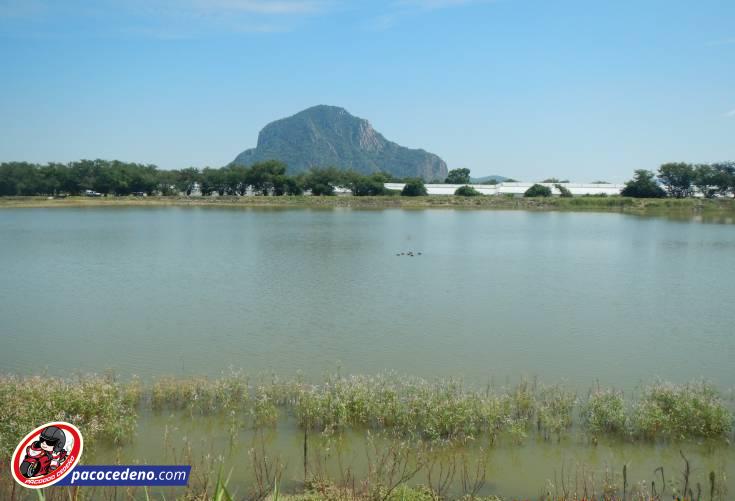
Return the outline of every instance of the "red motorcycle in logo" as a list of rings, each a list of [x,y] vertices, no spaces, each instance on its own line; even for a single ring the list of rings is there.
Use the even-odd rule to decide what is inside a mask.
[[[26,447],[26,455],[21,464],[20,469],[21,474],[27,478],[31,478],[39,476],[44,476],[58,468],[67,459],[67,452],[65,448],[66,442],[66,436],[62,430],[54,426],[49,426],[42,431],[39,439]]]
[[[69,474],[79,462],[83,448],[83,442],[81,434],[74,425],[64,422],[51,422],[37,428],[23,438],[16,448],[12,456],[10,467],[12,475],[17,482],[25,487],[34,489],[41,488],[56,484]]]

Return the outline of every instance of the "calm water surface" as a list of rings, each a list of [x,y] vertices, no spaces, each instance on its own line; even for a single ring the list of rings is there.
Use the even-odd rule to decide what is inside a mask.
[[[470,381],[504,380],[528,374],[585,388],[596,381],[629,388],[656,375],[679,382],[703,376],[726,388],[735,384],[733,308],[735,301],[735,226],[612,214],[463,211],[239,210],[203,208],[0,210],[0,336],[0,368],[3,372],[64,374],[113,368],[122,375],[217,374],[231,366],[253,373],[273,370],[287,375],[299,371],[316,378],[340,366],[344,372],[372,373],[386,369],[422,376],[463,376]],[[410,250],[423,253],[417,257],[395,256]]]
[[[609,214],[460,211],[241,210],[207,208],[0,210],[0,372],[67,375],[113,369],[123,376],[219,374],[234,366],[252,374],[273,370],[285,376],[300,371],[313,380],[338,368],[345,373],[373,373],[387,369],[418,376],[463,376],[468,382],[501,384],[527,374],[548,382],[562,381],[583,391],[595,382],[630,389],[657,376],[679,382],[704,377],[726,390],[735,384],[733,308],[735,301],[735,225]],[[628,463],[631,481],[651,481],[653,469],[663,465],[672,476],[682,469],[678,448],[684,447],[701,481],[712,468],[735,478],[733,448],[702,445],[590,444],[572,437],[560,445],[529,439],[522,448],[506,442],[490,449],[487,493],[534,497],[564,464],[567,472],[593,469],[599,479]],[[246,429],[232,448],[226,424],[212,418],[146,413],[140,419],[137,437],[121,451],[98,449],[89,457],[98,462],[195,462],[224,455],[227,464],[246,466],[252,436]],[[300,486],[301,434],[287,421],[268,440],[268,447],[288,464],[283,486]],[[357,473],[365,468],[364,437],[346,437],[344,458]],[[184,439],[192,445],[193,459],[173,454],[161,443],[166,435],[182,450]],[[237,469],[232,484],[243,493],[252,482],[247,467]],[[395,256],[406,251],[422,252],[420,257]]]

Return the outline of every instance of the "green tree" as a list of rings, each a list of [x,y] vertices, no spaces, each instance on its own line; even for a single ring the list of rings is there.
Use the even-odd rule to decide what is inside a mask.
[[[691,164],[681,163],[669,163],[661,165],[658,171],[658,177],[661,182],[670,196],[677,198],[684,198],[692,195],[692,185],[694,178],[694,169]]]
[[[464,168],[459,168],[457,169],[453,169],[448,172],[448,175],[445,181],[448,184],[470,184],[470,169]]]
[[[344,181],[344,173],[335,167],[330,167],[326,168],[313,168],[305,175],[304,188],[310,190],[312,195],[317,196],[329,196],[334,195],[335,187],[343,185]]]
[[[162,170],[157,172],[157,178],[155,190],[159,191],[162,196],[172,196],[177,194],[177,189],[176,185],[178,177],[178,172],[173,170]]]
[[[0,167],[0,194],[7,196],[14,196],[19,195],[26,196],[39,194],[38,186],[39,184],[38,173],[34,165],[24,162],[9,162],[3,163]]]
[[[463,196],[467,197],[476,196],[482,196],[482,193],[478,191],[474,188],[468,185],[459,187],[455,190],[454,195],[457,196]]]
[[[385,195],[387,191],[384,185],[390,178],[383,173],[376,173],[366,176],[354,171],[349,171],[344,174],[345,185],[352,191],[354,196],[374,196]]]
[[[143,192],[147,194],[153,194],[159,185],[158,176],[158,170],[156,166],[151,164],[146,165],[138,164],[123,164],[122,168],[127,171],[127,192],[124,194],[129,194],[133,192]]]
[[[572,192],[567,188],[558,182],[555,186],[559,191],[562,198],[569,198],[573,197]]]
[[[719,194],[724,196],[728,194],[735,194],[735,162],[720,162],[711,165],[716,173],[716,182]]]
[[[524,193],[524,197],[548,197],[552,196],[552,191],[549,187],[538,184],[534,184]]]
[[[693,183],[705,198],[712,198],[717,192],[719,187],[718,185],[720,181],[718,173],[711,165],[705,164],[699,164],[694,167]]]
[[[224,195],[227,190],[227,184],[226,173],[224,169],[217,169],[206,167],[202,170],[201,177],[201,193],[206,196],[216,193],[221,196]]]
[[[227,167],[226,166],[224,175],[227,194],[234,195],[244,196],[247,192],[249,180],[249,168],[242,165],[231,165]]]
[[[51,163],[44,166],[39,166],[38,171],[39,192],[50,195],[56,195],[59,191],[61,187],[61,173],[56,164],[51,164]]]
[[[401,196],[425,196],[428,194],[426,188],[422,179],[418,178],[413,178],[407,180],[404,187],[401,192]]]
[[[296,176],[292,176],[286,177],[283,190],[286,195],[294,196],[298,196],[303,195],[304,191],[304,179],[302,175],[298,175]]]
[[[275,182],[285,176],[287,167],[285,163],[275,160],[269,160],[253,164],[248,170],[247,179],[247,184],[251,186],[253,190],[267,196],[274,190]]]
[[[200,170],[194,167],[190,167],[177,171],[175,187],[181,192],[182,192],[187,196],[191,195],[191,193],[194,187],[195,183],[199,183],[200,179]]]
[[[635,171],[633,179],[627,182],[625,187],[621,193],[624,196],[639,198],[662,198],[666,196],[666,192],[660,187],[656,181],[654,173],[647,170],[641,169]]]

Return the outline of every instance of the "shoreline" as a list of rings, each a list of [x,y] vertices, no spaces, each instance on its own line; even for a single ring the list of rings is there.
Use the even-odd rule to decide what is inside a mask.
[[[499,196],[466,197],[435,195],[421,197],[375,196],[366,197],[344,196],[319,197],[309,196],[290,196],[268,197],[258,196],[236,197],[106,197],[102,198],[72,197],[60,199],[50,199],[46,197],[0,197],[0,209],[32,208],[137,207],[220,207],[265,208],[314,208],[321,209],[342,208],[365,209],[428,209],[433,208],[501,210],[608,212],[660,215],[689,215],[710,214],[735,215],[735,199],[641,199],[622,197],[533,198],[514,198]]]

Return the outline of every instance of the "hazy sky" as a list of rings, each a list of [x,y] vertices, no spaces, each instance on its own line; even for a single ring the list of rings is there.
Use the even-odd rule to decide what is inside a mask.
[[[99,158],[154,163],[163,168],[222,166],[256,143],[258,131],[269,122],[316,104],[334,104],[368,120],[391,141],[437,153],[452,167],[469,167],[474,175],[501,174],[529,181],[555,176],[579,181],[626,180],[636,168],[654,169],[665,161],[708,162],[735,158],[735,0],[494,0],[76,0],[0,0],[0,161],[23,160],[38,162]]]

